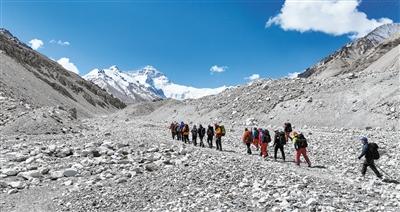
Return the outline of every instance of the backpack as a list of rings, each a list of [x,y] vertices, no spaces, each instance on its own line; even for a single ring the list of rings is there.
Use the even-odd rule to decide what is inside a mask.
[[[221,130],[221,135],[224,136],[225,136],[226,133],[224,125],[222,125],[220,126]]]
[[[271,142],[271,138],[268,132],[269,131],[264,131],[262,134],[262,143],[270,143]]]
[[[204,137],[205,133],[205,128],[201,128],[199,132],[199,136],[202,137]]]
[[[258,130],[255,130],[253,134],[253,136],[256,140],[257,138],[258,140],[259,134]]]
[[[378,148],[379,148],[377,144],[375,143],[369,143],[368,146],[368,156],[371,157],[371,158],[376,160],[380,158],[380,153],[379,155]]]
[[[192,134],[195,136],[197,136],[197,129],[195,128],[192,129]]]
[[[210,137],[213,136],[214,132],[213,134],[213,128],[211,127],[209,127],[207,131],[207,135]]]
[[[277,132],[276,139],[278,143],[282,145],[286,145],[286,141],[285,134],[284,132]]]
[[[285,132],[292,132],[292,128],[291,123],[285,123]]]
[[[296,141],[299,148],[304,148],[308,147],[307,139],[305,138],[303,134],[299,134],[297,139]]]

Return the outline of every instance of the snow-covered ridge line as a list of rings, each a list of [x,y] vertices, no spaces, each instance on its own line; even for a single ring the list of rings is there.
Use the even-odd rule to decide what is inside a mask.
[[[160,99],[170,98],[179,100],[200,98],[205,96],[218,94],[229,87],[224,86],[217,88],[196,88],[194,87],[176,84],[172,82],[162,73],[152,66],[148,66],[136,71],[120,71],[117,66],[114,65],[107,69],[94,69],[84,76],[84,78],[98,85],[106,90],[110,93],[127,103],[134,103],[144,101],[150,101]]]

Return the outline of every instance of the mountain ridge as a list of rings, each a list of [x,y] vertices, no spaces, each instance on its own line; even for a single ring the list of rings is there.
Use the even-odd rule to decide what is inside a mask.
[[[190,86],[176,84],[169,80],[167,76],[152,66],[148,65],[139,70],[131,71],[120,71],[117,66],[114,65],[109,68],[103,69],[94,69],[84,76],[84,78],[98,85],[114,95],[118,97],[128,104],[144,101],[152,101],[162,99],[170,98],[179,100],[199,98],[208,95],[213,95],[219,93],[228,88],[229,87],[224,86],[217,88],[197,88]]]

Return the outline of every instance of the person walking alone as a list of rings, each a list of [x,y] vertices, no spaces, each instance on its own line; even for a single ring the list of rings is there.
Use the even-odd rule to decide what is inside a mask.
[[[378,178],[382,178],[382,174],[376,168],[374,160],[377,159],[379,159],[379,155],[378,148],[377,144],[373,143],[368,143],[368,139],[365,137],[361,137],[360,140],[362,143],[363,144],[362,151],[361,155],[357,158],[360,159],[363,157],[365,157],[361,172],[361,173],[364,178],[368,167],[370,167],[373,172],[375,173]]]

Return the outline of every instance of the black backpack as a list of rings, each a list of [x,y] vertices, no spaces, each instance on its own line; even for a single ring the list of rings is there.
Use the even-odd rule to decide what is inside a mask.
[[[285,123],[285,130],[284,128],[285,132],[292,132],[292,128],[291,123]]]
[[[271,138],[269,133],[267,132],[269,131],[264,131],[262,135],[262,143],[270,143],[271,142]]]
[[[368,153],[367,153],[369,157],[376,160],[380,158],[380,155],[378,149],[379,148],[377,144],[375,143],[369,143],[368,146]]]
[[[209,137],[213,136],[214,132],[212,127],[209,127],[207,131],[207,134]]]
[[[303,134],[299,134],[297,139],[296,142],[298,143],[298,147],[300,148],[304,148],[308,147],[307,139],[305,138]]]
[[[285,133],[283,132],[277,132],[277,136],[276,138],[278,143],[282,145],[285,145],[286,144]]]
[[[204,137],[205,133],[205,128],[201,128],[199,131],[199,135],[200,137]]]

